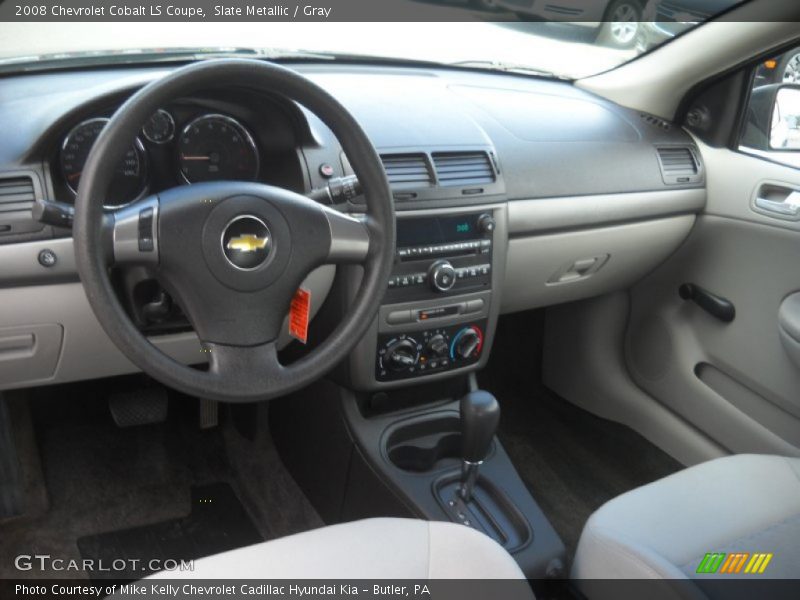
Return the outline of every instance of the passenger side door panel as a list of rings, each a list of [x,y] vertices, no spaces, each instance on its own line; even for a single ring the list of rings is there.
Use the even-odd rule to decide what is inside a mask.
[[[800,189],[800,171],[723,148],[714,148],[698,143],[707,167],[707,205],[684,245],[673,256],[631,290],[631,311],[624,350],[630,374],[639,386],[729,451],[800,455],[800,295],[800,222],[755,205],[766,184],[785,190]],[[681,299],[678,293],[679,286],[690,282],[734,303],[736,316],[729,324],[713,316],[694,302]]]

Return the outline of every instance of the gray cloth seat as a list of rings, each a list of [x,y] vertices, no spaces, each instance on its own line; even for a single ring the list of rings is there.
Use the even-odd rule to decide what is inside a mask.
[[[524,576],[517,564],[504,548],[487,536],[470,528],[452,523],[392,518],[375,518],[325,527],[196,560],[193,572],[163,571],[151,578],[244,579],[506,579],[525,580]],[[522,589],[528,589],[525,581]]]
[[[691,579],[692,586],[680,586],[682,590],[703,588],[703,580],[722,577],[753,577],[743,572],[755,553],[773,554],[761,578],[800,578],[800,459],[761,455],[737,455],[710,461],[687,469],[622,495],[606,503],[592,515],[584,527],[572,568],[572,579],[591,580],[611,578],[638,579]],[[696,573],[706,553],[726,553],[716,573]],[[735,553],[749,553],[739,574],[719,573],[726,559]]]

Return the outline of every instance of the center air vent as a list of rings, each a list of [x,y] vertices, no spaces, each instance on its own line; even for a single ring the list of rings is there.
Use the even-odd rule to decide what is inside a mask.
[[[667,184],[683,184],[699,182],[702,178],[702,168],[695,152],[691,147],[674,147],[663,147],[657,148],[659,163],[661,170],[663,181]]]
[[[33,183],[30,177],[26,176],[16,177],[0,178],[0,213],[23,211],[31,211],[35,199],[35,195]]]
[[[493,183],[495,179],[495,172],[489,157],[486,152],[440,152],[432,154],[435,171],[441,186],[463,186]]]
[[[390,185],[395,186],[416,187],[431,186],[433,179],[425,154],[398,154],[396,155],[382,155],[381,157]]]

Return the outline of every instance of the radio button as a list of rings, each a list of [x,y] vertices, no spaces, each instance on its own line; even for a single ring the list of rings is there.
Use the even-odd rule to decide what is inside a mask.
[[[466,302],[465,313],[472,313],[481,311],[484,307],[485,303],[483,299],[477,299],[475,300],[471,300]]]
[[[443,292],[447,292],[453,288],[457,276],[456,271],[449,261],[442,260],[433,263],[430,268],[429,273],[429,277],[432,288],[436,291]]]
[[[391,325],[401,324],[410,322],[412,320],[411,311],[409,310],[401,310],[399,311],[393,311],[388,314],[386,318],[386,322]]]
[[[483,232],[489,233],[493,232],[496,226],[496,222],[492,215],[488,213],[485,213],[478,218],[478,225],[479,229]]]

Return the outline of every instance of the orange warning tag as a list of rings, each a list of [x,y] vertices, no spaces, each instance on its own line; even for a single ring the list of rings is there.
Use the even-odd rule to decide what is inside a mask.
[[[289,331],[290,335],[305,345],[307,342],[311,292],[302,288],[299,288],[291,301],[289,315]]]

